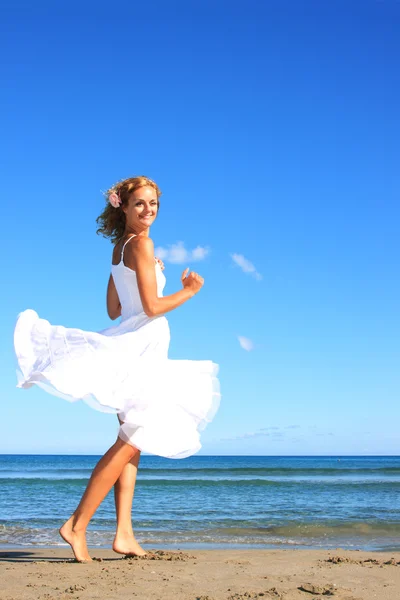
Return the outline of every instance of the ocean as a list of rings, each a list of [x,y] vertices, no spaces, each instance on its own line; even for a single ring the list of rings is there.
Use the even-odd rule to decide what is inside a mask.
[[[141,455],[132,513],[133,526],[137,539],[146,548],[194,549],[221,548],[334,548],[387,551],[400,551],[400,456],[355,457],[351,456],[310,457],[226,456],[195,456],[180,460]],[[66,546],[57,530],[76,508],[93,468],[100,457],[92,455],[0,455],[0,546],[4,548],[28,546]],[[89,547],[107,548],[111,547],[116,523],[112,489],[95,514],[88,527],[87,538]]]

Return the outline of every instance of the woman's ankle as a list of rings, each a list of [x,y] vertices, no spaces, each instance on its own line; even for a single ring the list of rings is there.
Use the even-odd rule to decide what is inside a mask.
[[[73,533],[78,534],[85,534],[87,529],[87,524],[83,524],[78,520],[72,520],[71,523],[71,529]]]
[[[134,533],[132,528],[130,527],[117,527],[116,534],[115,532],[115,537],[134,537]]]

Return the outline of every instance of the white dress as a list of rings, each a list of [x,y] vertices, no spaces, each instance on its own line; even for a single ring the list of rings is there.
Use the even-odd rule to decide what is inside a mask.
[[[213,418],[219,406],[220,398],[218,375],[219,366],[210,360],[168,360],[170,334],[168,322],[165,316],[148,317],[143,310],[135,273],[123,263],[124,246],[133,236],[123,246],[120,264],[112,265],[112,274],[122,308],[120,323],[97,333],[52,325],[30,309],[19,313],[14,334],[14,345],[19,367],[17,388],[30,388],[34,383],[52,394],[73,402],[81,399],[96,410],[118,414],[123,422],[118,434],[121,439],[145,452],[169,458],[183,458],[194,454],[201,448],[200,433]],[[158,296],[162,297],[166,280],[160,265],[155,263]]]

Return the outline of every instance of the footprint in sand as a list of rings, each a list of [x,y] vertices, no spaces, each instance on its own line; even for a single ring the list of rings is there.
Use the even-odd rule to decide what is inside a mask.
[[[274,587],[262,592],[258,592],[248,591],[241,593],[236,593],[230,596],[229,596],[228,600],[261,600],[263,597],[266,600],[283,600],[284,596],[284,592],[280,592]]]
[[[159,550],[159,551],[150,552],[146,555],[142,556],[133,556],[127,555],[123,557],[123,559],[130,560],[138,560],[142,561],[153,560],[176,561],[186,561],[190,559],[195,559],[198,557],[181,552],[171,552]]]
[[[86,586],[83,586],[79,584],[74,584],[64,590],[65,593],[69,593],[72,594],[77,591],[82,591],[86,589]]]
[[[326,562],[334,564],[356,564],[364,566],[365,565],[375,565],[380,566],[387,565],[396,566],[400,566],[400,561],[396,561],[396,559],[392,557],[392,558],[386,561],[380,561],[374,558],[370,558],[359,560],[352,559],[347,557],[343,557],[338,555],[337,556],[333,556],[321,562]]]
[[[297,588],[301,591],[303,591],[313,595],[318,595],[318,597],[325,596],[334,596],[336,600],[361,600],[354,597],[350,595],[351,591],[344,588],[339,588],[334,584],[317,585],[308,583],[304,583]]]

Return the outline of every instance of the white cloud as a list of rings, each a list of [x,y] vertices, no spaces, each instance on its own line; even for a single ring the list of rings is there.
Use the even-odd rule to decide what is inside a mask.
[[[271,432],[265,431],[265,428],[252,432],[248,432],[231,437],[226,438],[222,438],[221,441],[235,441],[247,439],[258,438],[273,438],[272,442],[273,441],[277,441],[282,438],[283,438],[284,434],[283,432]]]
[[[253,276],[258,280],[262,280],[262,275],[258,272],[253,264],[247,259],[243,255],[234,253],[230,255],[235,264],[241,268],[244,273],[249,273]]]
[[[199,246],[196,247],[196,248],[192,250],[192,260],[202,260],[206,257],[209,252],[209,250],[210,249]]]
[[[250,351],[254,349],[254,345],[252,341],[252,340],[242,336],[238,336],[239,343],[242,348],[247,351]]]
[[[184,242],[180,241],[175,244],[169,245],[168,248],[159,247],[155,248],[155,256],[166,262],[177,264],[183,264],[192,261],[202,261],[210,252],[209,248],[198,246],[192,250],[187,250],[184,246]]]
[[[275,426],[269,426],[271,427],[261,428],[260,431],[279,431],[280,428]]]
[[[256,438],[269,438],[273,442],[283,441],[286,439],[296,440],[300,440],[302,437],[294,438],[287,438],[292,433],[285,430],[289,428],[300,428],[300,425],[294,425],[290,426],[282,427],[273,426],[263,427],[251,432],[246,432],[241,434],[235,435],[231,437],[223,438],[219,441],[236,441],[249,439]]]

